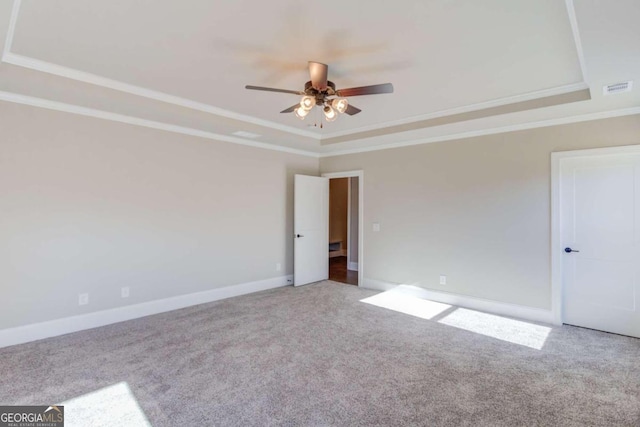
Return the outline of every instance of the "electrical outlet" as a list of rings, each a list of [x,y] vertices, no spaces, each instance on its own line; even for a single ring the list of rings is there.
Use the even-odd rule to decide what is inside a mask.
[[[121,297],[124,298],[128,298],[130,295],[130,288],[128,287],[122,287],[121,290]]]
[[[276,271],[281,271],[281,263],[276,263]]]
[[[376,223],[378,222],[374,223],[373,222],[372,230],[375,232],[379,232],[380,230],[380,223]]]
[[[440,275],[440,285],[446,285],[447,281],[447,276],[445,275]]]
[[[78,303],[80,306],[85,305],[87,305],[89,302],[89,295],[88,293],[78,294]]]

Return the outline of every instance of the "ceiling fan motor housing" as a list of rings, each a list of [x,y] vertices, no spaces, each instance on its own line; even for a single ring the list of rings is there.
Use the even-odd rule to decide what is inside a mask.
[[[304,91],[307,95],[316,97],[316,105],[323,105],[326,97],[335,95],[335,85],[332,81],[327,81],[327,88],[321,91],[320,91],[312,86],[312,81],[305,82],[305,89]]]

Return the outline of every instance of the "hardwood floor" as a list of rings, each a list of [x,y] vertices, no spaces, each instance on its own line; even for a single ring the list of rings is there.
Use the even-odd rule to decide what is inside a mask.
[[[334,257],[329,259],[329,278],[330,280],[352,285],[358,285],[358,271],[347,270],[347,257],[341,256],[343,257]]]

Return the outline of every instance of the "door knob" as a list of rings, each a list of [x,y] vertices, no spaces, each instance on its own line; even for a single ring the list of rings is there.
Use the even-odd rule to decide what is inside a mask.
[[[296,236],[294,237],[299,238],[304,237],[304,236],[300,234],[296,234]]]
[[[567,253],[577,252],[581,252],[578,250],[573,250],[572,248],[568,247],[567,247],[563,250]]]

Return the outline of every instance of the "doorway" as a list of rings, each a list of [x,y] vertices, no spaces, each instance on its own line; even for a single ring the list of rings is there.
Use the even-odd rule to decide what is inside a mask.
[[[331,174],[326,174],[322,176],[329,178],[329,216],[328,239],[329,243],[327,252],[329,280],[356,286],[361,285],[362,250],[362,171]]]
[[[553,240],[554,309],[557,313],[558,322],[632,336],[640,337],[640,208],[640,147],[621,147],[623,148],[588,150],[565,153],[554,153],[553,162],[554,181]]]
[[[328,250],[329,280],[352,285],[358,285],[357,261],[358,257],[358,196],[358,177],[346,177],[342,178],[332,178],[329,182],[329,228],[328,232],[329,246]]]

